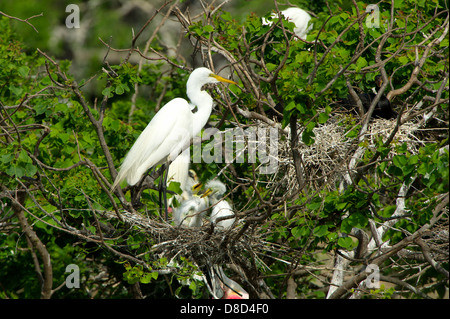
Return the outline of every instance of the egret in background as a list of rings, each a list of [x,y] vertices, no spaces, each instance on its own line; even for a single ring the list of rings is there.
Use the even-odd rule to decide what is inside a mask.
[[[300,39],[306,40],[308,32],[312,29],[312,25],[307,26],[310,20],[311,20],[311,16],[304,10],[296,7],[292,7],[279,12],[285,17],[285,19],[295,24],[294,32]],[[267,21],[264,17],[262,20],[263,25],[272,25],[272,21]],[[272,19],[278,18],[278,14],[274,13],[271,15]]]
[[[222,198],[226,191],[226,186],[221,182],[217,180],[212,180],[207,183],[205,187],[210,191],[209,200],[209,204],[213,205],[211,214],[210,219],[211,223],[215,224],[215,226],[223,230],[229,230],[233,225],[236,219],[234,213],[230,204],[226,200]],[[227,218],[222,220],[222,217],[231,217]],[[220,217],[220,219],[216,224],[216,222]]]
[[[182,98],[176,98],[170,101],[159,110],[138,138],[126,156],[122,164],[112,187],[112,191],[125,179],[129,185],[135,185],[140,181],[147,170],[161,164],[165,165],[175,160],[180,153],[189,145],[192,137],[198,134],[207,122],[211,113],[213,105],[213,99],[206,91],[202,90],[203,86],[210,83],[217,83],[222,82],[236,84],[234,81],[228,80],[217,75],[207,68],[202,67],[194,70],[189,77],[186,85],[187,95],[191,103]],[[167,205],[166,188],[167,174],[162,173],[160,184],[160,193],[163,192],[164,196],[164,202],[167,221]],[[194,114],[191,110],[197,107],[197,111]]]

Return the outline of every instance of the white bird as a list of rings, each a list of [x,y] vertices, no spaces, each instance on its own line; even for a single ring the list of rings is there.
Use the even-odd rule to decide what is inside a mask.
[[[189,152],[182,152],[170,165],[168,170],[167,177],[167,185],[169,186],[171,182],[178,182],[182,191],[181,195],[176,194],[168,200],[169,206],[172,206],[174,198],[179,202],[190,199],[192,196],[194,184],[195,185],[199,183],[198,177],[195,171],[189,168],[190,165]]]
[[[285,18],[285,19],[290,21],[295,24],[294,32],[300,39],[306,40],[307,34],[312,28],[312,25],[308,26],[309,21],[311,20],[311,16],[304,10],[296,7],[291,7],[280,12]],[[272,25],[272,21],[268,21],[264,18],[262,18],[263,25]],[[275,13],[271,14],[272,19],[279,17],[276,13]]]
[[[231,206],[225,199],[221,198],[226,191],[226,186],[221,182],[217,180],[213,180],[208,182],[205,187],[211,191],[210,198],[210,205],[214,205],[211,212],[210,221],[215,224],[219,228],[223,230],[227,230],[231,229],[236,219],[233,211]],[[221,220],[216,223],[216,220],[223,217],[232,217],[225,219]]]
[[[221,77],[215,74],[207,68],[202,67],[194,70],[189,77],[186,85],[187,95],[191,102],[191,104],[183,98],[176,98],[170,101],[160,109],[140,135],[126,156],[121,166],[118,174],[113,184],[112,191],[125,179],[129,185],[134,185],[138,183],[147,170],[158,165],[174,161],[177,157],[189,144],[192,137],[198,134],[207,122],[211,113],[213,105],[213,99],[207,92],[201,89],[205,84],[223,82],[235,84],[235,82]],[[198,111],[194,113],[191,110],[196,106]]]
[[[207,209],[209,205],[207,196],[202,197],[194,194],[191,198],[182,202],[180,206],[174,209],[174,220],[176,226],[193,227],[201,227],[203,224],[202,220],[206,213]]]
[[[182,191],[187,191],[193,185],[188,185],[189,170],[190,162],[190,156],[189,149],[182,152],[175,160],[170,163],[167,174],[167,186],[172,182],[178,182]]]

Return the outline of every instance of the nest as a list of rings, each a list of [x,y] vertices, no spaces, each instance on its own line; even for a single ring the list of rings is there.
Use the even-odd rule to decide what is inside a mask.
[[[121,216],[125,223],[132,227],[137,227],[140,231],[145,232],[154,244],[150,247],[150,251],[156,254],[160,257],[165,257],[169,260],[173,260],[178,256],[183,256],[194,262],[200,268],[208,265],[217,264],[233,264],[245,269],[249,268],[249,260],[243,256],[248,256],[248,251],[253,251],[258,244],[258,240],[250,238],[245,234],[240,237],[239,233],[242,228],[237,226],[228,231],[224,231],[213,228],[210,222],[205,222],[204,226],[191,228],[176,226],[169,223],[157,220],[147,217],[135,212],[123,211]],[[117,220],[117,214],[110,212],[106,212],[106,218]]]
[[[341,180],[344,173],[348,171],[349,160],[358,147],[358,139],[348,137],[349,129],[342,123],[344,119],[342,115],[336,114],[325,123],[317,126],[312,130],[315,136],[313,144],[307,145],[300,141],[297,149],[301,157],[302,166],[306,182],[315,190],[323,186],[332,187]],[[298,185],[290,143],[290,135],[285,140],[280,142],[278,146],[278,175],[270,181],[272,189],[288,193],[296,189]],[[376,151],[378,139],[386,141],[397,125],[396,119],[389,120],[376,118],[371,120],[363,139],[367,145],[367,149]],[[394,137],[393,145],[399,145],[406,143],[408,151],[413,154],[417,154],[419,148],[426,144],[414,135],[419,130],[419,124],[414,122],[407,122],[400,126]],[[386,158],[392,158],[396,153],[395,148],[392,148]],[[299,126],[300,134],[303,129]]]

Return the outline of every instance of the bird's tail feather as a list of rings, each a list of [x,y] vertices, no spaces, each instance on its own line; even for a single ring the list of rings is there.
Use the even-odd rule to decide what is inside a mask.
[[[111,192],[114,192],[115,190],[125,178],[125,170],[120,169],[117,176],[116,177],[113,184],[111,188]]]

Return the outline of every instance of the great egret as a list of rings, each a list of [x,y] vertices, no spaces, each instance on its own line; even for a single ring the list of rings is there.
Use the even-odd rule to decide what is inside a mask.
[[[394,111],[390,102],[384,94],[382,94],[378,102],[375,106],[372,117],[376,118],[391,119],[396,117],[397,113]],[[362,104],[365,113],[369,110],[370,106],[383,82],[382,76],[378,74],[375,78],[375,84],[377,89],[373,88],[373,92],[365,92],[357,94]],[[350,94],[346,99],[339,100],[338,104],[350,110],[354,110],[358,106]]]
[[[149,169],[161,164],[165,164],[174,161],[177,157],[189,144],[192,137],[198,134],[207,122],[212,111],[213,101],[212,97],[205,91],[201,89],[205,84],[222,82],[236,84],[235,82],[221,77],[215,74],[211,70],[201,67],[194,70],[189,77],[186,85],[187,95],[191,102],[191,104],[183,98],[176,98],[170,101],[160,109],[140,135],[126,156],[121,166],[118,174],[113,184],[112,191],[125,179],[129,185],[134,185],[140,181],[145,172]],[[167,220],[167,202],[165,190],[167,173],[164,178],[161,176]],[[197,112],[193,113],[191,110],[197,106]]]
[[[312,25],[308,26],[309,21],[311,20],[311,16],[304,10],[296,7],[292,7],[284,10],[280,12],[285,18],[285,19],[290,21],[295,24],[294,33],[300,38],[306,41],[307,33],[312,29]],[[272,21],[267,21],[264,17],[262,20],[263,25],[272,25]],[[271,16],[273,20],[279,16],[275,13],[274,12]]]
[[[210,219],[211,223],[214,223],[219,228],[223,230],[229,230],[233,225],[235,221],[235,215],[230,204],[226,200],[221,198],[226,191],[226,186],[221,182],[217,180],[213,180],[208,182],[205,187],[211,191],[209,203],[211,205],[213,205],[211,214]],[[222,217],[230,217],[232,218],[223,219],[222,221]],[[221,219],[216,224],[216,222],[219,218]]]

